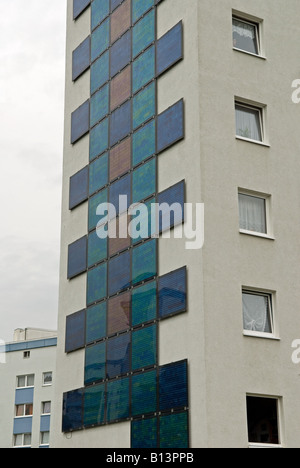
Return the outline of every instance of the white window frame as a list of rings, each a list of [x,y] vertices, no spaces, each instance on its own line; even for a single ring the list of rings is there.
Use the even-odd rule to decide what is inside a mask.
[[[49,387],[53,385],[53,372],[51,371],[47,371],[49,372],[44,372],[43,375],[43,387]],[[47,383],[47,381],[45,384],[45,379],[48,374],[51,374],[52,378],[51,383]]]
[[[253,53],[243,49],[241,49],[232,45],[234,51],[246,54],[261,59],[266,60],[266,57],[264,47],[264,19],[236,10],[232,10],[232,28],[234,19],[235,20],[249,24],[256,27],[256,31],[258,54]],[[232,35],[232,30],[231,33]]]
[[[49,447],[50,443],[50,431],[45,431],[40,433],[40,446],[43,447]],[[43,442],[43,438],[44,434],[48,434],[49,438],[49,441],[46,443]]]
[[[14,435],[13,442],[13,447],[16,448],[22,448],[26,447],[30,448],[32,445],[32,434],[28,434],[30,433],[26,434],[22,434]],[[31,437],[31,441],[30,445],[25,445],[25,436],[29,436]],[[22,437],[22,445],[17,445],[16,442],[17,437],[21,437],[20,436]]]
[[[253,191],[247,190],[249,189],[238,188],[238,212],[239,210],[239,195],[244,195],[265,200],[265,205],[266,227],[266,233],[262,233],[254,231],[245,230],[240,228],[240,216],[239,219],[239,230],[240,234],[245,235],[262,238],[271,240],[275,241],[273,230],[272,217],[271,194],[266,194],[259,192]]]
[[[282,397],[276,396],[265,395],[255,394],[250,394],[250,393],[246,395],[246,415],[247,423],[248,445],[249,449],[277,449],[284,448],[284,436],[283,415],[283,401]],[[279,444],[275,444],[259,443],[249,442],[248,426],[247,397],[261,398],[260,399],[277,400],[277,416],[278,434]]]
[[[15,406],[15,417],[16,419],[21,418],[32,418],[33,414],[33,404],[20,404]],[[26,415],[26,406],[32,406],[32,414],[30,415]],[[19,416],[17,414],[17,408],[23,406],[23,415]]]
[[[276,316],[275,309],[276,306],[275,301],[275,291],[270,291],[252,288],[242,286],[242,294],[250,294],[264,297],[268,297],[270,314],[270,319],[272,332],[271,333],[251,331],[252,330],[245,330],[243,327],[243,335],[247,337],[251,337],[258,338],[268,339],[280,341]],[[242,313],[243,315],[243,308]]]
[[[237,140],[245,141],[263,146],[269,147],[266,130],[266,105],[255,102],[238,97],[235,97],[234,108],[235,114],[237,106],[242,107],[249,110],[256,111],[259,113],[260,130],[262,139],[261,141],[237,135],[236,128],[236,115],[235,116],[235,135]]]
[[[29,374],[27,375],[23,375],[17,376],[16,388],[19,389],[30,388],[34,388],[34,384],[32,385],[28,385],[28,378],[32,376],[35,381],[35,375],[33,374]],[[18,386],[18,382],[19,378],[25,378],[25,386]]]
[[[51,415],[52,408],[52,404],[51,401],[44,401],[46,402],[42,402],[42,406],[41,413],[42,416],[47,415]],[[46,404],[49,404],[50,406],[50,412],[45,413],[44,410]]]

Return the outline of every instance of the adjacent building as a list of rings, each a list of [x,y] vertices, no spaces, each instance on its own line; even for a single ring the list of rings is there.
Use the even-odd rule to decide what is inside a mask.
[[[300,107],[292,102],[292,83],[299,77],[300,5],[297,0],[251,0],[68,0],[64,162],[59,319],[53,438],[53,447],[196,448],[300,447],[300,390],[299,369],[292,361],[292,342],[299,337],[300,265],[299,187],[300,159],[299,127]],[[178,235],[186,219],[180,210],[167,219],[159,217],[154,228],[147,212],[142,211],[151,228],[134,238],[129,235],[106,238],[101,233],[128,224],[142,213],[132,209],[157,203],[179,206],[205,204],[204,248],[193,249]],[[175,235],[169,239],[162,234],[170,227]]]
[[[53,386],[55,378],[56,352],[57,342],[56,331],[33,329],[16,329],[14,336],[14,342],[3,344],[0,348],[0,405],[1,409],[0,442],[1,448],[50,448],[51,419],[54,395],[54,390]]]

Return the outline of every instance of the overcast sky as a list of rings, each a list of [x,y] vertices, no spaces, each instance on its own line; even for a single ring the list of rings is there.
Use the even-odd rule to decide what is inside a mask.
[[[1,208],[0,255],[1,274],[0,289],[0,340],[11,341],[14,329],[28,327],[56,329],[57,323],[61,187],[63,139],[64,76],[66,0],[0,0],[1,9],[0,22],[0,191]]]

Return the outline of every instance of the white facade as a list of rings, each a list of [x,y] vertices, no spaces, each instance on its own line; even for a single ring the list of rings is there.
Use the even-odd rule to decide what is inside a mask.
[[[3,344],[0,348],[2,359],[0,363],[0,402],[1,412],[0,435],[0,448],[22,447],[39,448],[48,448],[50,441],[50,428],[53,411],[56,354],[57,344],[56,332],[47,330],[28,329],[15,331],[15,342]],[[27,341],[21,340],[26,335]]]
[[[300,391],[299,368],[291,359],[293,340],[300,338],[299,291],[300,276],[299,223],[299,203],[300,145],[299,134],[300,106],[292,102],[292,82],[300,76],[299,54],[300,32],[299,25],[300,5],[298,1],[246,0],[187,0],[164,0],[158,8],[158,38],[182,20],[184,25],[184,60],[158,80],[158,113],[163,111],[181,98],[185,100],[185,139],[159,156],[158,183],[160,192],[185,178],[187,203],[205,203],[205,243],[202,251],[185,250],[185,239],[159,239],[159,276],[186,265],[188,270],[188,312],[160,324],[159,365],[189,359],[190,443],[192,448],[248,448],[250,444],[247,422],[247,396],[276,399],[278,403],[279,446],[300,448]],[[90,33],[90,8],[86,10],[77,22],[73,21],[73,0],[68,1],[64,166],[60,287],[59,336],[53,442],[53,446],[70,448],[81,447],[130,448],[130,422],[80,431],[67,436],[61,433],[62,393],[84,387],[84,350],[66,356],[64,349],[66,316],[86,307],[86,273],[69,282],[67,278],[67,246],[86,234],[87,202],[71,213],[68,207],[70,177],[88,164],[89,137],[85,136],[74,146],[70,145],[70,115],[90,96],[90,71],[85,72],[74,84],[71,80],[72,52]],[[243,329],[242,290],[267,294],[272,298],[273,334],[252,336]],[[238,192],[264,196],[268,203],[267,222],[270,228],[265,235],[240,231]],[[236,137],[235,102],[242,102],[260,109],[263,120],[263,142]],[[239,17],[259,28],[260,53],[255,55],[233,48],[232,37],[232,17]]]

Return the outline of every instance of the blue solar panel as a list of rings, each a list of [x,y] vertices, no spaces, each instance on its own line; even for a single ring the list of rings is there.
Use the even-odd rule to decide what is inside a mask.
[[[81,138],[89,132],[89,127],[90,117],[89,119],[90,105],[89,100],[88,100],[76,110],[72,113],[71,120],[71,143],[73,144],[77,142]]]
[[[160,411],[164,411],[188,407],[188,395],[187,372],[187,361],[182,361],[177,363],[172,364],[161,367],[159,371],[159,407]]]
[[[102,304],[98,304],[87,309],[86,314],[86,343],[88,344],[94,342],[103,338],[107,336],[106,329],[106,325],[107,303],[105,302],[100,303]]]
[[[90,101],[90,126],[92,127],[95,125],[107,115],[109,110],[109,85],[107,84],[100,89],[97,93],[93,95]]]
[[[156,319],[156,313],[157,305],[156,307],[157,297],[157,291],[156,282],[150,282],[138,288],[135,288],[132,293],[132,321],[133,327],[143,323]]]
[[[112,422],[129,419],[129,378],[124,378],[107,383],[107,422]]]
[[[133,99],[133,129],[137,128],[148,120],[155,116],[156,110],[156,83],[154,82],[149,85],[149,86],[138,93]]]
[[[131,31],[129,31],[121,37],[110,49],[111,54],[110,67],[111,77],[113,77],[127,65],[131,60]]]
[[[109,197],[109,203],[114,206],[116,215],[126,212],[129,207],[131,203],[131,175],[129,174],[114,183],[110,186]],[[120,203],[120,196],[128,197],[124,201],[124,202]],[[111,213],[110,218],[112,219],[115,217],[113,213]]]
[[[134,23],[147,12],[150,8],[154,6],[154,0],[132,0],[133,19],[133,23]]]
[[[109,122],[108,118],[101,122],[91,130],[90,135],[90,161],[91,161],[101,154],[106,151],[109,145],[109,137],[108,132]]]
[[[160,417],[160,448],[167,449],[189,449],[188,418],[188,412],[183,413],[167,415]]]
[[[86,348],[85,353],[85,385],[87,385],[99,381],[105,380],[106,370],[106,343],[105,341]]]
[[[133,249],[132,258],[132,280],[133,284],[137,284],[153,277],[157,274],[157,270],[156,249],[157,245],[156,240],[152,240]]]
[[[110,260],[109,264],[108,283],[108,293],[110,297],[121,291],[129,288],[131,283],[130,278],[130,252],[126,252]]]
[[[186,268],[183,268],[159,278],[158,284],[159,296],[159,317],[164,318],[187,310],[187,273]]]
[[[135,371],[147,368],[153,366],[157,364],[157,325],[153,325],[133,332],[132,335],[132,370]]]
[[[155,120],[152,120],[147,124],[133,134],[133,142],[132,146],[133,158],[133,165],[141,164],[140,163],[149,157],[155,154],[156,150],[156,133],[155,128],[156,130]]]
[[[183,58],[183,25],[181,21],[173,28],[161,38],[157,41],[157,58],[156,65],[157,69],[156,71],[157,75],[161,75],[163,73],[176,63]]]
[[[91,195],[97,191],[103,188],[108,182],[108,152],[101,157],[97,159],[92,163],[90,164],[89,169],[89,194]]]
[[[73,19],[77,19],[79,16],[89,5],[91,1],[92,0],[73,0]]]
[[[108,254],[107,249],[108,243],[108,239],[102,239],[98,237],[97,232],[98,231],[94,231],[88,235],[88,267],[92,267],[98,263],[106,259]]]
[[[110,119],[110,146],[114,145],[128,135],[131,131],[131,101],[128,101],[118,109],[113,112]]]
[[[107,343],[107,378],[112,379],[118,376],[126,375],[130,370],[130,354],[131,334],[127,333],[118,337],[110,339]]]
[[[152,160],[142,165],[138,168],[133,171],[132,182],[132,202],[135,203],[145,200],[156,193],[156,158],[153,158]]]
[[[110,22],[108,18],[107,20],[100,25],[97,29],[95,29],[91,36],[91,60],[92,62],[96,60],[109,46],[109,38]]]
[[[134,449],[158,448],[158,418],[152,418],[150,419],[145,419],[134,421],[132,421],[131,426],[131,448]]]
[[[155,41],[156,28],[155,27],[155,11],[151,10],[148,14],[143,17],[134,27],[133,30],[132,41],[133,57],[135,57],[141,52],[146,49],[149,45]]]
[[[107,264],[105,263],[89,271],[87,277],[87,304],[90,305],[97,302],[103,300],[107,295]]]
[[[86,167],[70,178],[70,187],[69,206],[70,211],[83,202],[87,200],[88,196],[88,174],[90,168]]]
[[[85,427],[93,425],[99,425],[104,423],[105,413],[105,385],[98,385],[93,387],[85,389],[84,392],[84,425]]]
[[[92,94],[104,84],[108,81],[109,77],[109,52],[107,51],[97,60],[92,64],[91,69],[91,94]]]
[[[86,315],[85,314],[85,310],[81,311],[71,315],[66,318],[66,329],[65,348],[65,352],[68,353],[81,349],[85,346],[85,319]]]
[[[72,70],[72,77],[73,81],[74,81],[86,71],[90,66],[90,37],[89,37],[73,51]]]
[[[132,416],[136,416],[145,415],[157,412],[157,374],[156,370],[153,371],[139,374],[132,377],[132,389],[131,398]]]
[[[82,273],[86,271],[87,267],[87,237],[85,236],[77,241],[70,245],[68,249],[68,279],[71,279]]]
[[[133,93],[135,93],[149,82],[154,79],[155,75],[155,46],[152,46],[137,58],[133,63],[132,68],[133,72],[132,73]]]
[[[83,417],[83,413],[82,409],[83,405],[83,389],[78,389],[80,390],[76,390],[63,394],[63,413],[62,432],[68,432],[78,430],[82,428],[83,420],[82,422]]]
[[[92,31],[99,24],[104,20],[109,13],[110,9],[110,0],[93,0],[91,7],[92,8],[91,15],[91,23]]]
[[[184,212],[185,194],[185,181],[181,181],[181,182],[157,195],[157,202],[160,208],[159,217],[159,232],[161,233],[174,227],[184,222],[184,218],[185,210]]]
[[[158,116],[157,125],[157,152],[159,153],[166,149],[175,143],[179,141],[184,138],[184,106],[183,99],[177,103]]]

